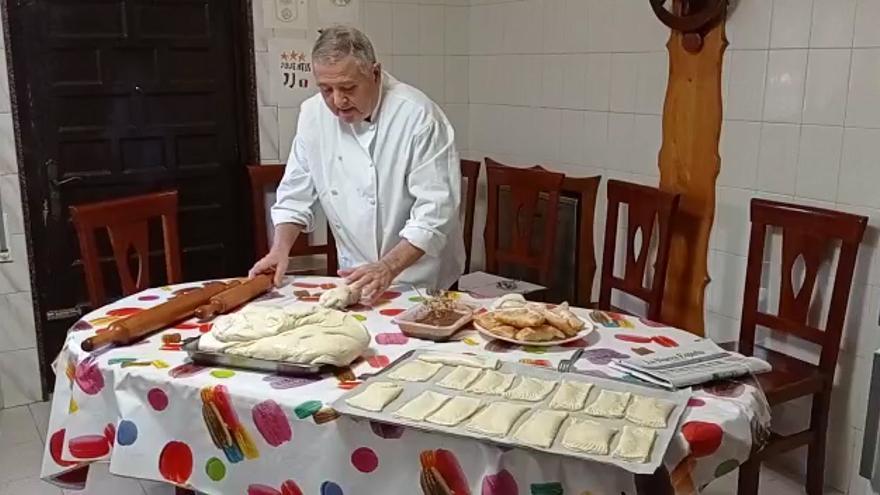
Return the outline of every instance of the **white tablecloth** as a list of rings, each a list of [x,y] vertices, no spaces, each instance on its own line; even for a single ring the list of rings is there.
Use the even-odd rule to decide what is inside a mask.
[[[242,370],[201,368],[188,364],[185,352],[163,345],[161,334],[178,333],[187,339],[211,328],[194,322],[178,325],[133,346],[100,350],[91,354],[81,350],[80,342],[117,319],[160,303],[192,284],[148,290],[91,313],[72,328],[59,363],[41,476],[67,486],[78,482],[69,474],[94,461],[108,461],[113,474],[173,483],[210,494],[295,494],[346,495],[419,493],[420,456],[431,450],[442,461],[444,473],[476,493],[487,495],[635,494],[632,475],[615,467],[516,449],[504,449],[461,438],[390,427],[338,416],[327,406],[366,374],[374,373],[410,349],[435,346],[444,350],[492,354],[504,359],[554,367],[578,347],[587,347],[578,368],[590,373],[617,374],[606,366],[611,358],[655,350],[696,338],[689,333],[633,318],[606,313],[581,312],[601,322],[591,338],[566,347],[518,348],[487,340],[474,331],[461,332],[456,342],[438,344],[404,337],[390,318],[417,301],[415,292],[389,291],[386,301],[373,308],[355,308],[373,337],[367,357],[352,364],[350,372],[315,380],[290,378]],[[760,394],[749,384],[730,382],[695,392],[664,461],[678,493],[694,493],[711,480],[730,471],[747,458],[762,415]],[[308,290],[315,295],[339,280],[326,278],[298,278],[295,284],[274,292],[253,304],[315,304],[295,300],[293,290]],[[203,415],[204,407],[212,407],[224,420],[229,443],[238,446],[222,450],[214,444]]]

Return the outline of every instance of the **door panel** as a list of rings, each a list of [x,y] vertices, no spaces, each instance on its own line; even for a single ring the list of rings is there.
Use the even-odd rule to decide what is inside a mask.
[[[77,240],[69,217],[68,206],[166,189],[178,189],[180,201],[179,220],[184,278],[192,280],[243,274],[251,259],[244,164],[256,156],[255,110],[250,95],[253,91],[252,43],[246,14],[251,4],[248,0],[35,0],[8,3],[14,81],[21,138],[28,214],[42,327],[40,333],[41,363],[51,362],[76,318],[45,321],[47,311],[83,306],[87,300]],[[165,282],[161,236],[158,222],[151,231],[151,283],[158,286]],[[119,285],[108,241],[99,238],[108,294],[119,295]]]

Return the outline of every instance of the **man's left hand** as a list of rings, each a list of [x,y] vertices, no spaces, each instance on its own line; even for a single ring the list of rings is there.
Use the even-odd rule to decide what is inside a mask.
[[[376,303],[393,282],[395,275],[388,264],[380,260],[379,262],[362,265],[353,269],[338,271],[339,276],[344,277],[346,283],[353,289],[360,289],[363,299],[370,304]]]

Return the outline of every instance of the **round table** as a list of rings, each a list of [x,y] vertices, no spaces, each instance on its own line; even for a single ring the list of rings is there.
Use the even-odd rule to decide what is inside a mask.
[[[72,327],[59,360],[41,477],[65,486],[82,482],[81,467],[93,462],[109,462],[112,474],[167,482],[209,494],[357,495],[387,493],[419,493],[420,456],[429,451],[444,457],[447,469],[476,492],[484,495],[637,493],[632,475],[616,467],[518,449],[504,449],[472,440],[343,418],[327,406],[366,376],[377,372],[410,349],[430,347],[446,351],[488,354],[537,366],[554,367],[580,347],[586,352],[577,366],[581,372],[620,375],[608,366],[612,359],[651,352],[697,338],[692,334],[644,320],[606,312],[575,311],[598,322],[591,337],[560,347],[518,347],[487,339],[471,329],[459,332],[454,341],[440,344],[405,337],[390,319],[420,300],[414,291],[391,289],[373,308],[351,308],[373,337],[365,357],[332,375],[312,379],[287,377],[237,369],[204,368],[191,364],[179,346],[163,344],[162,334],[178,333],[185,339],[210,330],[210,325],[189,320],[130,346],[101,349],[90,354],[81,350],[80,342],[114,321],[160,303],[199,283],[147,290],[92,312]],[[747,383],[729,382],[695,391],[664,461],[677,493],[692,493],[738,466],[751,453],[753,432],[767,422],[759,392]],[[309,291],[312,297],[338,284],[340,279],[307,277],[274,291],[250,304],[279,305],[315,305],[316,297],[298,298],[293,291]],[[227,440],[243,448],[220,450],[205,425],[205,408],[212,408],[224,419]],[[484,305],[490,302],[459,294],[465,300]],[[277,422],[264,421],[267,414]]]

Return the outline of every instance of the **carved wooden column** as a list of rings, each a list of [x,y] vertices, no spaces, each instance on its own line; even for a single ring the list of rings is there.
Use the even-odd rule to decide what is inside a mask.
[[[722,116],[721,80],[723,56],[727,44],[724,22],[727,0],[673,0],[671,12],[664,7],[665,0],[650,0],[652,7],[660,20],[672,29],[667,46],[669,54],[669,77],[663,115],[663,140],[659,156],[660,188],[681,194],[680,213],[673,225],[670,257],[663,311],[663,321],[699,335],[704,335],[704,302],[708,276],[708,260],[709,238],[714,217],[716,179],[720,169],[719,144]]]

